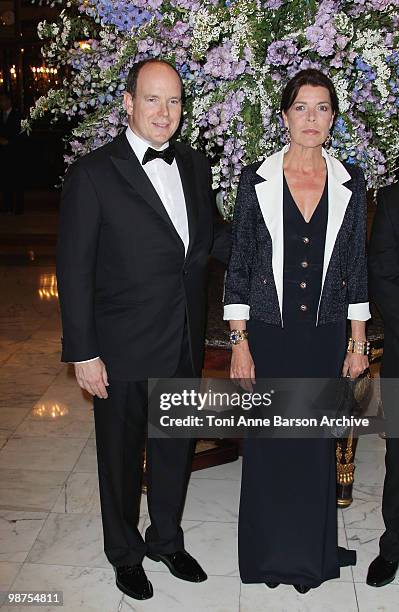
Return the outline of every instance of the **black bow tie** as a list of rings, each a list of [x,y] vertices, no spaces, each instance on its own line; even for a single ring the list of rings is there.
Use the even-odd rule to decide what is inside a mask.
[[[142,165],[145,165],[146,163],[158,158],[163,160],[170,165],[173,163],[175,156],[175,151],[173,146],[169,145],[168,147],[162,150],[156,150],[150,147],[147,150],[143,158]]]

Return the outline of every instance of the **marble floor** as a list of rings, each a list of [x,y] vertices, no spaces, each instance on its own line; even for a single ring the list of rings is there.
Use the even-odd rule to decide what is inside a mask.
[[[239,578],[236,543],[241,461],[192,473],[183,520],[187,548],[202,564],[210,578],[200,585],[182,582],[172,577],[164,567],[147,560],[144,564],[155,590],[153,599],[140,603],[122,595],[114,585],[114,575],[103,553],[91,403],[76,386],[71,370],[59,362],[59,315],[54,284],[54,265],[38,258],[23,265],[0,265],[0,517],[0,590],[63,590],[65,612],[127,612],[132,611],[209,612],[336,612],[397,612],[399,608],[399,574],[394,583],[381,589],[373,589],[365,585],[366,567],[378,551],[378,540],[383,528],[380,510],[384,465],[384,442],[375,435],[361,439],[357,456],[356,483],[353,506],[344,511],[338,510],[340,543],[358,550],[358,565],[354,568],[345,568],[339,580],[329,582],[301,597],[292,587],[282,586],[273,591],[262,585],[242,585]],[[143,496],[139,528],[144,529],[148,523],[146,500]],[[58,607],[40,607],[44,611],[57,611]],[[2,602],[4,611],[15,610]]]

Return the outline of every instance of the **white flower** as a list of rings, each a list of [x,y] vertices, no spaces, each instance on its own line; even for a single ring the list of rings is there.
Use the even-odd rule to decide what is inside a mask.
[[[338,12],[334,18],[334,22],[336,29],[338,33],[352,39],[354,34],[354,30],[353,21],[349,17],[349,16],[342,12]]]
[[[375,86],[380,94],[383,102],[389,97],[389,90],[387,84],[391,77],[390,70],[386,63],[385,58],[389,53],[385,46],[383,36],[378,32],[367,28],[363,33],[359,35],[354,44],[355,48],[364,60],[368,64],[375,70],[376,74]]]
[[[331,78],[333,82],[337,93],[339,104],[340,113],[344,113],[348,111],[350,107],[350,97],[348,91],[348,81],[344,78],[338,73]]]
[[[194,19],[191,48],[193,55],[199,57],[203,57],[208,49],[211,41],[215,41],[219,39],[219,37],[222,32],[222,25],[218,20],[216,13],[210,13],[207,8],[201,8],[195,14]]]

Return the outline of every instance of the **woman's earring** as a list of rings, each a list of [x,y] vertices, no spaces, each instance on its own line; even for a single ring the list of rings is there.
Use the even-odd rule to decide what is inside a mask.
[[[285,127],[285,140],[286,144],[290,144],[291,143],[291,139],[290,132],[288,127]]]
[[[327,149],[331,147],[332,142],[332,138],[331,134],[329,134],[324,144],[324,147]]]

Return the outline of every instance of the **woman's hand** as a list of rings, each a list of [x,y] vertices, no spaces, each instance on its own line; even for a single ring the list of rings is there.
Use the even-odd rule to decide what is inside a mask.
[[[239,379],[239,385],[247,391],[252,392],[252,385],[256,383],[255,376],[255,367],[249,348],[247,340],[245,340],[237,344],[232,346],[232,354],[230,370],[230,379]]]
[[[344,362],[342,370],[342,374],[345,378],[348,374],[352,378],[357,378],[361,374],[369,367],[369,363],[367,355],[361,355],[354,353],[347,353]]]

